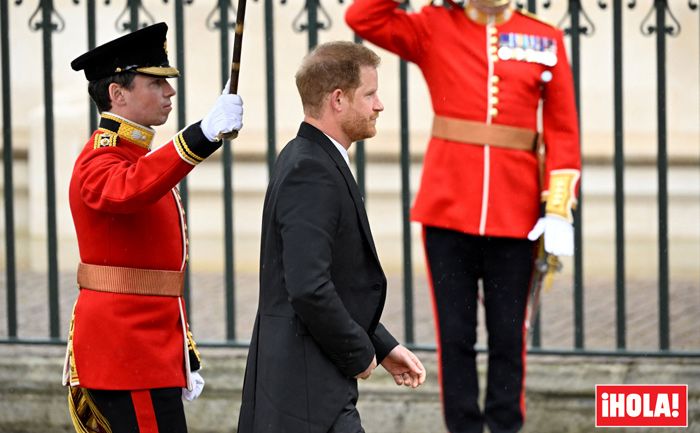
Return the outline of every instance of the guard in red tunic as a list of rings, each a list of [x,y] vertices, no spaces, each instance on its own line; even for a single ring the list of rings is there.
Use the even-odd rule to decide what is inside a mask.
[[[464,7],[448,1],[445,6],[428,5],[416,13],[406,12],[393,0],[355,0],[346,13],[346,22],[361,37],[418,65],[428,85],[435,114],[430,142],[426,153],[420,187],[410,216],[423,225],[428,271],[433,293],[443,405],[446,424],[451,433],[482,432],[485,423],[492,433],[517,432],[524,422],[525,313],[534,255],[533,241],[544,235],[545,251],[555,255],[573,255],[573,215],[580,175],[579,137],[571,71],[566,56],[562,32],[530,14],[512,9],[510,0],[472,0]],[[479,279],[482,283],[488,341],[488,383],[483,411],[479,407],[475,349]]]
[[[98,128],[89,139],[76,161],[70,184],[69,199],[80,251],[80,262],[77,275],[80,292],[74,308],[64,372],[64,384],[70,385],[69,405],[76,432],[144,432],[178,433],[187,431],[182,400],[196,398],[205,383],[197,371],[200,367],[199,355],[189,330],[182,295],[187,254],[187,234],[184,214],[176,186],[197,165],[219,148],[221,134],[241,129],[242,101],[238,95],[222,94],[204,119],[185,128],[163,146],[151,148],[155,131],[150,127],[165,123],[172,108],[171,99],[176,93],[166,78],[179,76],[178,70],[169,65],[166,46],[167,24],[159,23],[126,35],[96,48],[75,59],[71,64],[74,70],[83,70],[89,82],[88,90],[101,115]]]

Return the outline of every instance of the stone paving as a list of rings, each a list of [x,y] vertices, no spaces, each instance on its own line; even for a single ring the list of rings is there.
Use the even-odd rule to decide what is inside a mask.
[[[655,351],[659,348],[658,317],[658,289],[656,281],[628,279],[626,293],[626,328],[627,348],[636,351]],[[192,277],[191,322],[196,337],[200,342],[221,343],[225,341],[225,308],[224,275],[216,273],[194,273]],[[616,344],[615,281],[590,278],[584,278],[584,347],[588,350],[615,350]],[[542,321],[541,348],[546,349],[570,349],[574,347],[572,280],[570,275],[559,275],[550,291],[543,294],[540,317]],[[670,341],[672,350],[700,352],[700,333],[696,321],[700,314],[700,281],[672,279],[670,286]],[[49,333],[48,285],[46,275],[42,273],[23,272],[17,276],[18,333],[21,338],[45,340]],[[257,304],[258,282],[256,273],[248,272],[235,275],[235,299],[236,339],[249,341]],[[421,345],[434,346],[434,329],[432,317],[432,305],[425,277],[417,274],[414,278],[414,343]],[[403,284],[401,275],[388,275],[390,287],[382,321],[400,340],[404,341]],[[77,294],[74,273],[61,273],[59,279],[60,317],[60,338],[65,339],[72,306]],[[0,339],[7,335],[6,283],[4,271],[0,279]],[[479,318],[479,345],[486,341],[482,316]]]

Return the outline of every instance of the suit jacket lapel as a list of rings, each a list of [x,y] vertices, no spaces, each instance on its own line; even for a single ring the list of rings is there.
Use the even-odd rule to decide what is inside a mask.
[[[338,150],[325,134],[313,126],[303,121],[297,135],[319,144],[322,149],[331,157],[343,176],[351,194],[352,199],[355,205],[362,228],[369,243],[374,256],[379,264],[379,260],[373,240],[365,208],[363,199],[360,193],[359,188],[346,162]]]

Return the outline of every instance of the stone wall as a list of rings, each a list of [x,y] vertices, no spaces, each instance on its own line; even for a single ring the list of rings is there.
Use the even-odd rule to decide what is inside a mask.
[[[626,383],[689,384],[689,426],[684,432],[700,432],[700,359],[645,358],[558,357],[541,355],[528,357],[527,393],[528,409],[525,433],[586,433],[594,431],[594,385],[605,383]],[[51,346],[20,346],[0,345],[0,432],[23,433],[71,433],[72,429],[66,407],[66,389],[60,386],[62,348]],[[360,385],[360,410],[367,433],[441,433],[445,431],[442,423],[434,353],[419,353],[430,373],[426,384],[417,391],[395,386],[389,376],[380,370]],[[245,349],[220,349],[204,348],[206,389],[199,400],[185,405],[190,433],[234,433],[236,424],[246,353]],[[643,429],[609,429],[610,432],[643,433]],[[483,378],[485,356],[479,355],[481,373]]]

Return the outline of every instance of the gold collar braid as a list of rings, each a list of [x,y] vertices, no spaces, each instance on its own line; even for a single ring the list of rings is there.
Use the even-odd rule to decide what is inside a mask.
[[[150,150],[151,143],[155,134],[154,130],[123,118],[112,113],[107,112],[103,112],[100,120],[99,129],[115,133],[120,137],[139,146]]]

